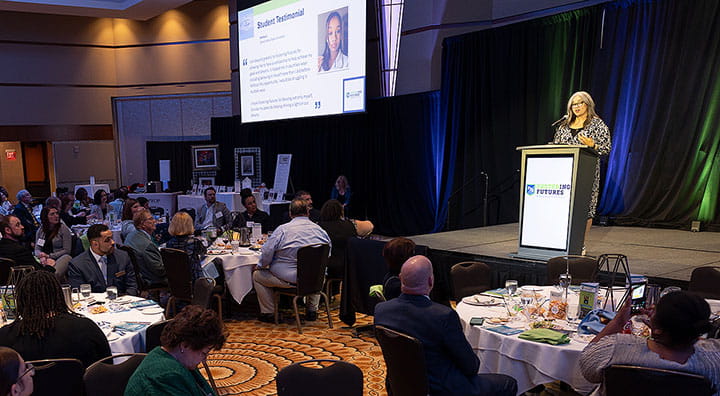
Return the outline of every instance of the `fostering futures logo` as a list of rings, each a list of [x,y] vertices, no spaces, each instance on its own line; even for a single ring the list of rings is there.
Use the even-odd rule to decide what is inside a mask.
[[[572,184],[527,184],[525,189],[526,195],[530,196],[534,195],[553,196],[562,196],[566,190],[570,190]]]

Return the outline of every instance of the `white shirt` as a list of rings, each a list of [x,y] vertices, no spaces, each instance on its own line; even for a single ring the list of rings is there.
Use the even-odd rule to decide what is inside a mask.
[[[205,229],[213,225],[214,218],[213,207],[215,205],[208,205],[206,209],[206,213],[204,221],[200,226],[200,229]]]

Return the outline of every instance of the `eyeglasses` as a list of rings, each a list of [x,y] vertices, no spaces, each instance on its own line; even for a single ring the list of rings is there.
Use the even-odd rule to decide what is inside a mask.
[[[571,104],[571,107],[579,107],[583,105],[585,105],[585,103],[583,102],[577,102],[579,103],[575,103]]]
[[[26,368],[24,372],[19,376],[15,382],[16,383],[20,382],[25,375],[32,372],[34,376],[34,374],[35,368],[33,364],[29,363],[26,363]]]

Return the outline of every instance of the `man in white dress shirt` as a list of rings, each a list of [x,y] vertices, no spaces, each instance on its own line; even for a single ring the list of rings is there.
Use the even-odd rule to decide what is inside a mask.
[[[213,187],[209,187],[204,190],[204,195],[206,203],[198,210],[195,223],[195,230],[204,230],[211,226],[213,226],[219,229],[229,227],[232,223],[232,215],[224,203],[216,201],[216,192]]]

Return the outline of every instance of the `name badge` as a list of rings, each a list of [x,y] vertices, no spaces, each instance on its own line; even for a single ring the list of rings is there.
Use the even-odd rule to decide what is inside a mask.
[[[223,213],[220,211],[219,211],[215,213],[215,217],[218,218],[219,218],[223,217]]]
[[[115,277],[118,278],[122,277],[126,275],[126,271],[121,271],[116,273],[115,272]]]
[[[43,247],[45,242],[45,240],[41,238],[37,240],[36,245],[40,247]]]

